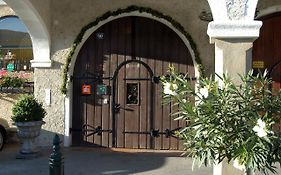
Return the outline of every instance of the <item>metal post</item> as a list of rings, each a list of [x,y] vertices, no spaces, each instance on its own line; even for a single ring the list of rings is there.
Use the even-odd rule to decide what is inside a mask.
[[[53,140],[53,151],[50,156],[49,159],[49,175],[64,175],[64,164],[62,154],[60,151],[60,141],[61,143],[59,136],[56,134]]]

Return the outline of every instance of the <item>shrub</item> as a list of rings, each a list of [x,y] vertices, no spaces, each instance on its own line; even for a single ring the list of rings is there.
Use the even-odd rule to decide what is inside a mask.
[[[0,83],[0,87],[7,87],[18,88],[22,87],[24,83],[24,79],[17,77],[4,76],[4,78],[3,76]]]
[[[29,95],[23,95],[15,104],[12,109],[13,117],[12,115],[12,120],[15,122],[21,122],[38,121],[42,121],[46,114],[46,112],[44,108],[42,107],[42,103],[39,103],[33,96]]]

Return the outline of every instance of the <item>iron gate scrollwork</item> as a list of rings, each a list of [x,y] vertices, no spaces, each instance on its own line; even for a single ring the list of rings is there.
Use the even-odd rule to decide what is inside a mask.
[[[123,133],[130,134],[143,134],[150,135],[152,137],[157,138],[161,136],[159,135],[163,135],[167,138],[173,137],[176,138],[178,138],[175,136],[175,132],[181,130],[179,129],[183,129],[180,127],[172,130],[168,129],[166,129],[162,132],[159,131],[159,129],[152,129],[152,130],[148,132],[148,131],[141,132],[135,131],[126,131]]]
[[[70,77],[73,79],[86,79],[91,81],[94,83],[102,83],[103,79],[107,79],[112,81],[111,86],[112,86],[111,91],[112,99],[111,104],[112,108],[111,109],[111,117],[112,119],[111,128],[107,129],[103,129],[102,126],[94,126],[87,124],[82,125],[82,128],[77,130],[72,129],[72,131],[77,131],[81,132],[84,137],[89,137],[95,135],[101,136],[103,132],[111,133],[112,139],[112,147],[117,147],[116,143],[117,137],[117,128],[116,124],[117,116],[120,112],[120,110],[124,110],[129,111],[133,109],[121,106],[116,98],[117,80],[118,74],[121,68],[127,64],[132,63],[138,63],[144,66],[148,72],[150,78],[127,78],[123,80],[147,81],[151,83],[148,93],[151,98],[149,100],[149,108],[148,113],[149,119],[149,126],[146,131],[124,131],[123,134],[142,134],[150,136],[149,138],[150,144],[150,149],[154,149],[154,139],[160,137],[162,134],[165,138],[169,138],[173,137],[179,139],[175,136],[175,132],[181,129],[181,127],[173,129],[166,129],[162,131],[155,128],[154,110],[155,106],[153,97],[155,88],[154,85],[160,83],[160,76],[155,76],[151,68],[144,62],[140,60],[133,59],[131,60],[127,60],[118,65],[114,72],[112,77],[103,77],[99,74],[94,74],[86,72],[83,76]]]
[[[102,135],[102,132],[107,132],[112,133],[112,130],[108,129],[109,130],[103,130],[101,126],[94,127],[90,125],[86,124],[84,126],[83,124],[82,131],[83,135],[87,137],[91,136],[96,134],[100,136]]]
[[[281,60],[280,60],[273,65],[272,66],[269,70],[267,76],[268,74],[268,78],[274,78],[272,76],[274,75],[272,75],[275,70],[276,70],[277,66],[279,66],[281,64]],[[272,83],[273,83],[272,81],[269,85],[269,90],[272,91]]]

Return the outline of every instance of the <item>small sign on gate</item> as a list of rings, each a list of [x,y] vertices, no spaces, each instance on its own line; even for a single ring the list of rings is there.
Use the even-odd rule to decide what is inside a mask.
[[[89,84],[82,84],[82,88],[81,91],[82,95],[91,95],[92,93],[91,85]]]
[[[253,61],[253,68],[256,69],[264,69],[264,61]]]
[[[102,84],[98,84],[97,87],[97,89],[96,94],[99,95],[107,95],[108,93],[108,89],[107,85]]]

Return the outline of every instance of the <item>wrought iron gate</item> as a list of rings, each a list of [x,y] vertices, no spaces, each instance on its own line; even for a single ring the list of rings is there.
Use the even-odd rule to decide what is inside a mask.
[[[188,49],[179,36],[172,30],[165,25],[151,19],[139,17],[124,17],[110,22],[104,25],[94,32],[83,45],[77,57],[72,79],[73,83],[73,92],[72,135],[73,145],[90,145],[106,147],[132,148],[149,149],[182,149],[182,146],[177,139],[173,137],[173,132],[186,124],[180,121],[175,121],[169,116],[172,110],[177,110],[176,106],[168,105],[162,106],[162,87],[157,76],[166,74],[169,64],[173,64],[179,71],[184,73],[189,72],[190,77],[195,76],[195,72],[191,55]]]

